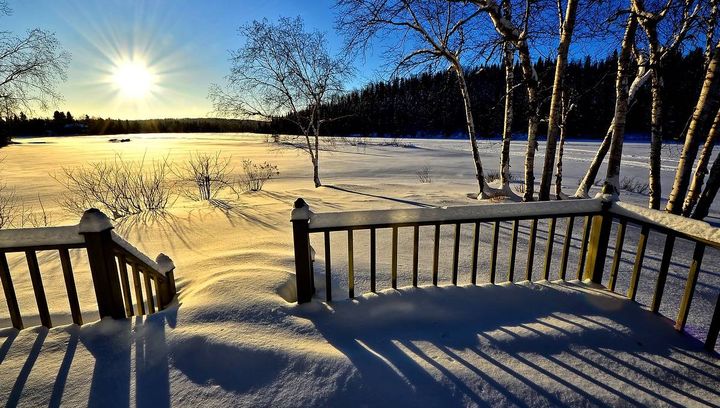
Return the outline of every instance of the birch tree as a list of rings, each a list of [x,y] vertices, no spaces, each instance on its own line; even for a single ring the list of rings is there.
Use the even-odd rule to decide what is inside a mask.
[[[561,109],[562,83],[575,24],[578,2],[578,0],[567,0],[564,18],[558,1],[558,13],[561,21],[559,26],[560,34],[560,41],[558,46],[553,85],[553,91],[551,99],[549,116],[545,158],[538,197],[539,200],[549,200],[557,145],[557,140],[560,130],[559,124],[561,119]]]
[[[561,100],[562,103],[561,108],[560,133],[559,137],[558,158],[555,177],[555,197],[559,200],[565,198],[562,189],[563,167],[563,163],[564,147],[567,135],[567,124],[568,118],[577,105],[573,100],[574,99],[567,90],[564,90]]]
[[[231,70],[225,86],[212,85],[209,94],[215,111],[220,115],[234,117],[251,117],[269,119],[280,117],[295,124],[304,140],[303,149],[308,153],[313,169],[313,179],[315,187],[322,186],[319,173],[320,157],[320,137],[322,125],[335,118],[326,117],[322,105],[343,91],[343,81],[352,73],[345,59],[331,56],[328,51],[325,35],[318,31],[307,32],[300,17],[292,19],[284,17],[273,23],[267,20],[255,21],[240,28],[240,34],[246,39],[243,47],[231,54]]]
[[[718,136],[718,112],[709,132],[699,158],[697,162],[691,183],[689,187],[687,196],[683,204],[683,208],[682,215],[689,216],[700,195],[705,176],[708,174],[708,166],[712,152]],[[715,37],[717,26],[718,16],[720,9],[718,0],[711,0],[707,15],[704,19],[705,34],[706,38],[705,55],[705,68],[707,68],[712,58],[712,47]]]
[[[441,0],[338,0],[341,11],[337,26],[347,34],[349,48],[354,49],[364,49],[373,40],[380,35],[384,35],[383,39],[397,39],[398,42],[390,46],[389,59],[396,62],[395,72],[415,70],[425,68],[438,68],[440,64],[447,66],[456,74],[459,89],[464,106],[466,125],[479,192],[477,198],[486,198],[496,194],[486,183],[478,146],[470,92],[467,84],[463,62],[464,53],[467,47],[466,40],[466,27],[480,12],[461,3]]]
[[[0,30],[0,104],[3,108],[0,118],[21,109],[27,112],[44,111],[63,98],[57,90],[57,85],[65,80],[67,69],[70,59],[70,54],[65,51],[53,33],[35,27],[22,34],[17,34],[4,30]],[[7,16],[12,12],[6,1],[0,1],[0,16]]]
[[[508,195],[512,194],[510,190],[510,153],[513,119],[513,96],[515,84],[514,74],[515,56],[515,51],[513,43],[507,40],[503,42],[503,64],[505,72],[505,100],[502,141],[502,145],[500,159],[500,171],[501,189]],[[509,21],[511,13],[511,6],[509,0],[503,0],[503,11],[506,17]]]
[[[706,185],[698,200],[697,206],[692,214],[692,218],[697,219],[703,219],[708,215],[710,207],[715,199],[720,188],[720,156],[715,158],[715,160],[710,171]]]
[[[517,14],[523,17],[520,22],[515,22],[505,14],[499,4],[494,0],[467,0],[488,16],[494,28],[504,42],[513,44],[517,53],[522,73],[522,78],[527,94],[527,114],[528,118],[527,137],[528,141],[526,151],[524,167],[524,188],[523,201],[530,201],[534,200],[534,185],[535,179],[534,174],[535,154],[537,150],[537,134],[540,121],[539,102],[539,80],[531,56],[529,44],[530,35],[529,24],[532,10],[533,0],[526,0],[522,12]]]
[[[697,9],[693,7],[694,1],[683,0],[680,22],[676,22],[665,30],[669,32],[665,44],[660,44],[655,59],[657,66],[661,66],[668,56],[675,52],[691,36],[697,14]],[[610,147],[613,130],[615,123],[613,118],[597,151],[586,172],[578,186],[575,196],[579,198],[586,198],[590,189],[594,184],[598,173]],[[645,54],[634,48],[636,71],[629,88],[628,99],[629,106],[631,106],[640,90],[652,77],[651,63]],[[651,174],[658,174],[657,170],[651,170]],[[668,0],[672,3],[677,0]],[[662,79],[658,77],[659,84]],[[656,191],[660,191],[656,185]]]
[[[649,185],[649,207],[653,209],[659,209],[661,197],[661,158],[663,134],[662,129],[662,111],[663,107],[662,94],[663,81],[661,73],[662,67],[662,57],[665,52],[664,47],[660,42],[658,30],[658,26],[665,20],[675,0],[668,0],[666,4],[657,11],[653,11],[646,7],[644,0],[632,0],[632,10],[636,15],[647,39],[649,56],[649,70],[651,78],[651,121],[650,125],[651,133],[650,160]],[[682,5],[682,16],[679,31],[681,33],[687,33],[694,22],[699,7],[693,7],[694,0],[685,0]]]
[[[665,211],[675,214],[681,214],[683,203],[687,193],[692,167],[696,157],[699,144],[701,140],[699,134],[710,113],[711,107],[717,99],[720,86],[720,82],[717,78],[720,70],[720,41],[715,47],[708,65],[702,87],[685,136],[685,140],[679,161],[672,189]]]
[[[636,16],[631,13],[627,21],[625,31],[621,45],[621,49],[618,58],[618,69],[616,79],[616,96],[615,109],[607,172],[604,184],[603,183],[602,194],[608,194],[616,198],[619,194],[619,177],[622,158],[622,152],[624,140],[625,124],[628,110],[629,92],[630,64],[633,46],[638,24]]]

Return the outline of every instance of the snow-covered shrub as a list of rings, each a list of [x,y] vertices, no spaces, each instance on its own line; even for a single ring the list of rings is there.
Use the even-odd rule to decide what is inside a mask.
[[[432,179],[431,168],[427,166],[426,166],[416,171],[416,173],[420,182],[420,183],[427,184],[432,183]]]
[[[256,164],[251,161],[253,160],[243,160],[243,173],[240,178],[239,184],[242,191],[260,191],[266,182],[279,174],[278,167],[275,165],[265,162],[261,164]]]
[[[514,186],[514,188],[515,192],[519,194],[524,194],[526,189],[525,186],[525,184],[518,184]]]
[[[192,153],[188,159],[180,168],[176,169],[176,174],[180,181],[185,184],[185,195],[189,198],[198,201],[208,201],[216,198],[219,193],[226,188],[232,187],[233,182],[230,176],[233,170],[230,165],[231,160],[231,156],[222,156],[222,153],[219,151],[213,154],[205,153]]]
[[[172,196],[173,184],[170,180],[171,166],[167,157],[159,160],[154,160],[148,165],[144,158],[140,161],[125,161],[119,155],[113,160],[107,160],[76,167],[62,168],[60,174],[51,176],[68,190],[60,204],[65,209],[74,213],[80,213],[89,208],[98,208],[109,213],[116,219],[146,211],[159,211],[167,207]]]

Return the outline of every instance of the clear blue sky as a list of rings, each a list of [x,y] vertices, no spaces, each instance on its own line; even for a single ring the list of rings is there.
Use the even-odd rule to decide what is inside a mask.
[[[54,32],[64,48],[72,54],[67,81],[59,87],[66,100],[48,112],[35,112],[36,116],[48,115],[54,109],[69,110],[76,116],[87,114],[100,117],[131,118],[203,117],[210,115],[211,107],[207,99],[208,85],[221,82],[229,70],[228,51],[239,48],[241,39],[237,32],[238,27],[255,19],[301,16],[309,29],[318,29],[327,33],[331,50],[339,50],[343,41],[334,31],[335,13],[334,0],[54,0],[8,0],[14,14],[0,19],[3,29],[18,33],[36,27]],[[348,87],[357,88],[369,81],[386,78],[380,50],[374,55],[367,55],[364,60],[356,62],[357,74]],[[596,52],[576,43],[573,51],[579,55]],[[555,45],[548,44],[544,56],[553,51]],[[127,97],[138,94],[143,97]]]
[[[128,118],[195,117],[207,116],[211,108],[207,98],[208,84],[221,82],[229,70],[228,50],[237,49],[241,42],[236,30],[242,24],[265,17],[275,19],[280,16],[302,16],[308,28],[316,28],[327,32],[331,48],[338,49],[343,41],[334,33],[334,0],[315,0],[309,1],[275,0],[246,1],[242,0],[143,0],[9,0],[13,14],[0,20],[3,28],[17,33],[36,27],[52,31],[72,57],[67,82],[59,88],[66,99],[58,109],[73,111],[76,116],[82,114]],[[121,97],[113,78],[121,61],[133,60],[134,55],[152,70],[154,85],[150,96],[140,100]],[[375,78],[375,73],[382,63],[370,55],[352,86],[356,86]]]

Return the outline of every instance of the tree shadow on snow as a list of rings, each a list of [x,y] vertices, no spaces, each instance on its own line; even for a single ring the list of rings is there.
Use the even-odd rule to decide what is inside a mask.
[[[677,399],[693,404],[717,405],[720,400],[720,368],[717,354],[703,353],[700,341],[675,332],[669,319],[648,312],[636,304],[582,285],[554,284],[426,287],[386,291],[328,305],[316,301],[296,308],[294,313],[311,321],[327,340],[350,360],[360,375],[350,380],[345,391],[334,395],[328,405],[412,405],[416,403],[426,406],[470,405],[489,405],[548,406],[677,404]]]

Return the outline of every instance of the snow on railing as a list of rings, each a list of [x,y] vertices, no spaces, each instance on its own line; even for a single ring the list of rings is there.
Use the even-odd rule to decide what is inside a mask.
[[[513,282],[518,245],[518,225],[521,220],[530,220],[525,281],[532,281],[537,234],[538,220],[547,220],[548,230],[545,242],[545,259],[542,276],[545,281],[549,278],[555,244],[555,232],[558,219],[566,219],[558,273],[561,280],[567,280],[568,256],[573,247],[573,227],[576,217],[584,218],[578,253],[577,279],[602,284],[611,238],[611,229],[616,226],[616,234],[607,290],[615,292],[628,223],[639,226],[640,230],[627,297],[634,301],[636,297],[650,230],[665,235],[665,242],[650,310],[658,314],[676,241],[679,238],[692,242],[695,246],[690,264],[684,293],[674,325],[678,331],[684,330],[706,247],[720,248],[720,230],[702,222],[611,200],[607,196],[593,199],[522,203],[509,203],[443,208],[426,208],[339,212],[315,214],[301,198],[296,201],[291,216],[293,231],[298,303],[310,302],[315,292],[313,250],[310,245],[310,234],[323,234],[325,270],[325,301],[332,301],[332,275],[330,231],[347,231],[347,247],[348,297],[355,297],[354,230],[370,230],[370,292],[376,292],[376,229],[392,229],[391,260],[391,288],[397,290],[398,260],[398,228],[413,228],[412,271],[412,285],[418,286],[419,226],[434,226],[432,273],[433,286],[438,284],[440,225],[455,225],[452,254],[452,284],[457,284],[461,224],[474,224],[471,267],[471,283],[476,284],[480,222],[493,224],[492,244],[489,254],[489,284],[498,281],[496,272],[499,246],[498,239],[500,222],[512,222],[511,242],[508,249],[509,265],[507,281]],[[713,349],[720,331],[720,293],[711,319],[705,344],[707,349]]]
[[[80,325],[83,321],[79,304],[69,249],[86,249],[97,300],[100,317],[124,318],[135,315],[127,268],[131,267],[135,291],[134,296],[140,314],[145,314],[142,286],[144,282],[148,313],[155,313],[155,295],[159,309],[164,309],[171,303],[176,293],[174,278],[174,265],[171,259],[162,253],[153,261],[113,231],[113,225],[107,216],[98,210],[92,209],[86,211],[78,225],[69,226],[0,230],[0,277],[13,326],[18,329],[24,328],[6,254],[20,252],[25,254],[42,325],[48,327],[52,325],[36,252],[50,250],[58,252],[66,286],[73,322]],[[140,280],[141,272],[144,278],[142,284]]]

